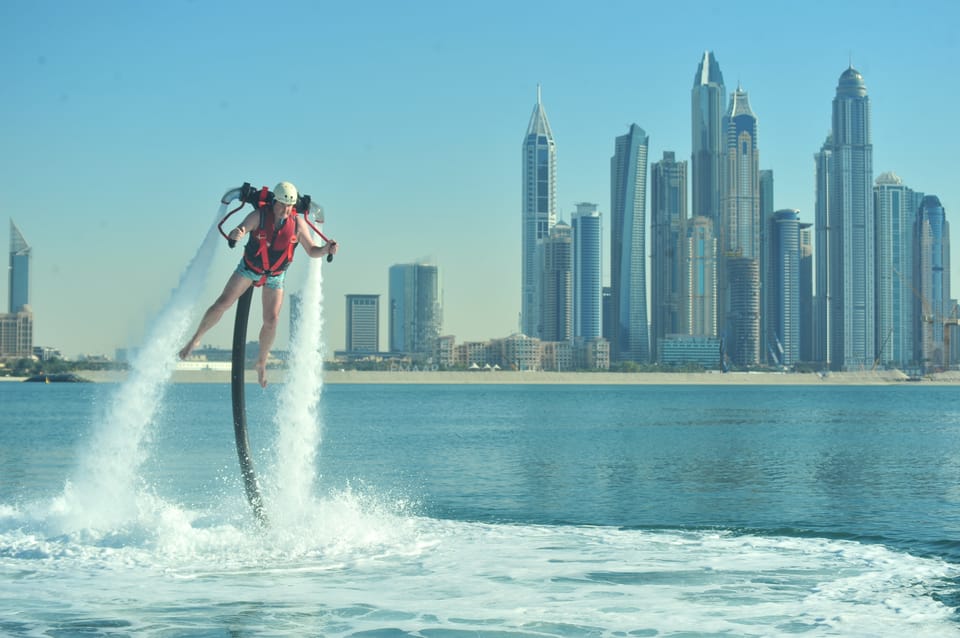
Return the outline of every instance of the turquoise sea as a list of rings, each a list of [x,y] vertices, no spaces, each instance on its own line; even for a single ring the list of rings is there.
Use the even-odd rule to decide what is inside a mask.
[[[0,388],[0,634],[15,636],[779,636],[960,636],[960,393],[949,387],[325,385],[307,427],[279,408],[289,387],[247,388],[250,438],[271,524],[259,528],[244,497],[233,436],[229,385],[167,384],[149,398],[134,384],[2,384]],[[149,401],[158,407],[135,438],[127,425]]]

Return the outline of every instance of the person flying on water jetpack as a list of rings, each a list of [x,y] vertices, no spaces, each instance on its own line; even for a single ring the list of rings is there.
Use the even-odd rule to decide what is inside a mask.
[[[283,300],[283,286],[285,273],[293,258],[296,246],[301,244],[309,257],[316,258],[326,255],[329,262],[338,249],[338,243],[329,239],[308,220],[308,212],[313,212],[317,221],[322,223],[322,209],[312,202],[309,195],[300,195],[292,183],[283,181],[276,185],[271,193],[265,186],[258,190],[250,187],[249,183],[227,192],[221,200],[224,205],[238,198],[242,203],[219,223],[220,232],[232,247],[245,236],[249,236],[242,259],[228,280],[221,294],[205,312],[196,331],[177,355],[184,360],[200,343],[201,337],[219,321],[222,316],[251,286],[262,287],[263,322],[259,337],[259,354],[256,364],[259,385],[267,386],[266,364],[276,333],[277,324]],[[248,203],[255,207],[228,235],[222,229],[224,222],[234,213]],[[311,229],[324,241],[323,245],[315,244]]]

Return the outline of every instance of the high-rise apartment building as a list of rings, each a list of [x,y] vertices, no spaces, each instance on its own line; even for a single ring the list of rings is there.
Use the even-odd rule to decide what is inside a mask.
[[[543,241],[544,256],[543,311],[542,341],[550,342],[569,341],[573,336],[573,242],[571,226],[561,221],[552,228],[547,239]]]
[[[389,320],[390,352],[427,355],[432,352],[441,333],[442,315],[439,272],[437,265],[414,263],[392,265],[389,270]]]
[[[877,177],[873,191],[876,220],[876,268],[875,272],[876,292],[876,361],[880,366],[902,368],[916,365],[913,280],[914,246],[913,235],[918,211],[923,195],[907,187],[894,172],[886,172]]]
[[[754,366],[759,362],[759,322],[760,306],[759,293],[760,277],[758,260],[742,257],[725,257],[724,262],[727,276],[733,284],[728,286],[728,298],[727,327],[722,335],[726,353],[732,363],[738,366]]]
[[[770,346],[768,342],[770,331],[768,316],[770,300],[767,294],[769,286],[767,275],[772,257],[770,253],[770,239],[769,234],[775,211],[774,206],[774,179],[772,170],[759,170],[760,226],[760,305],[761,309],[760,342],[761,361],[774,362],[769,359]]]
[[[770,358],[775,364],[790,367],[800,359],[801,300],[801,251],[799,211],[787,209],[778,211],[773,215],[767,235],[769,240],[771,260],[767,264],[766,280],[769,284],[768,299],[768,323],[770,330],[767,342]]]
[[[543,264],[538,258],[537,243],[548,237],[551,229],[556,222],[556,145],[541,99],[540,89],[538,85],[537,98],[528,126],[522,149],[523,175],[522,198],[522,238],[521,255],[522,259],[521,280],[522,291],[521,312],[521,326],[523,333],[538,338],[541,324],[540,310]]]
[[[664,151],[662,161],[652,164],[650,180],[651,204],[650,208],[651,248],[650,262],[651,274],[651,330],[650,347],[652,360],[658,360],[658,342],[670,334],[681,334],[686,332],[686,313],[684,288],[687,211],[687,162],[676,162],[674,152]]]
[[[0,357],[15,357],[19,358],[33,356],[33,318],[30,303],[30,265],[31,249],[11,218],[10,223],[10,241],[8,295],[8,313],[0,315]]]
[[[687,293],[686,307],[688,315],[686,321],[688,335],[711,337],[718,337],[718,323],[716,303],[717,295],[717,264],[719,260],[717,239],[714,233],[712,220],[704,216],[695,216],[688,223],[685,269],[685,289]]]
[[[799,228],[800,254],[800,277],[799,281],[800,293],[800,318],[799,351],[800,361],[807,362],[814,361],[813,348],[815,341],[815,305],[813,271],[813,252],[812,223],[800,223]]]
[[[833,305],[830,293],[830,267],[835,263],[839,265],[838,246],[832,228],[830,216],[830,193],[833,137],[829,134],[820,150],[814,154],[815,174],[815,220],[814,224],[815,244],[815,293],[813,301],[814,322],[810,361],[830,366],[831,343],[829,330],[831,311]]]
[[[691,215],[708,217],[714,222],[715,228],[720,216],[725,131],[721,128],[726,102],[725,86],[718,62],[712,52],[706,51],[702,58],[695,75],[692,92],[692,135],[691,180],[692,184]]]
[[[875,224],[873,204],[873,159],[870,120],[870,102],[862,75],[852,66],[840,75],[833,104],[831,158],[827,233],[830,237],[828,288],[828,326],[830,345],[830,364],[833,369],[844,370],[870,369],[874,363],[876,348],[875,312]]]
[[[348,354],[367,353],[379,353],[379,334],[380,330],[379,313],[379,294],[346,294],[346,324],[345,347]]]
[[[601,294],[601,301],[602,331],[601,336],[609,342],[607,343],[612,343],[614,329],[613,300],[612,302],[613,294],[611,286],[603,286]]]
[[[944,338],[947,318],[951,318],[949,225],[946,219],[945,211],[938,197],[929,194],[922,199],[917,217],[914,235],[915,240],[914,281],[919,297],[914,304],[918,339],[918,360],[926,366],[940,367],[949,365],[950,361]]]
[[[11,218],[10,224],[9,286],[8,290],[9,298],[8,313],[18,313],[30,304],[30,266],[31,248]]]
[[[739,87],[731,96],[729,108],[724,118],[726,130],[724,153],[725,164],[720,229],[722,251],[719,302],[721,317],[725,318],[724,332],[733,362],[742,366],[759,365],[760,357],[760,185],[759,154],[757,139],[757,119],[750,107],[747,94]],[[736,268],[728,267],[735,259],[738,263]],[[753,266],[746,265],[745,261],[755,261]]]
[[[577,203],[571,222],[573,238],[573,292],[574,336],[588,340],[600,337],[602,332],[602,218],[595,203]]]
[[[612,310],[614,317],[614,330],[611,342],[611,359],[618,361],[648,362],[650,353],[647,314],[645,230],[647,159],[649,138],[643,129],[632,123],[627,134],[616,138],[614,155],[611,160],[611,268]]]

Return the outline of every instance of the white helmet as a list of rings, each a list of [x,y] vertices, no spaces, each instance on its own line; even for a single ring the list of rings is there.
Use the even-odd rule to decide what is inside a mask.
[[[277,184],[273,191],[275,200],[276,201],[286,205],[296,205],[298,198],[298,193],[296,188],[292,183],[283,181]]]

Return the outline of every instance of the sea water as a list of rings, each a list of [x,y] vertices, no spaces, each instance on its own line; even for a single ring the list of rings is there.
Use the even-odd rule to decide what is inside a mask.
[[[135,480],[135,513],[64,529],[59,512],[65,486],[75,478],[122,385],[0,383],[0,636],[430,636],[960,636],[956,607],[960,601],[960,393],[949,387],[730,386],[328,385],[316,400],[315,429],[276,418],[287,387],[247,388],[251,448],[272,509],[270,527],[258,526],[245,497],[234,446],[228,384],[172,384],[145,430]],[[277,466],[300,444],[299,470]],[[283,482],[304,480],[309,482],[284,495]]]

